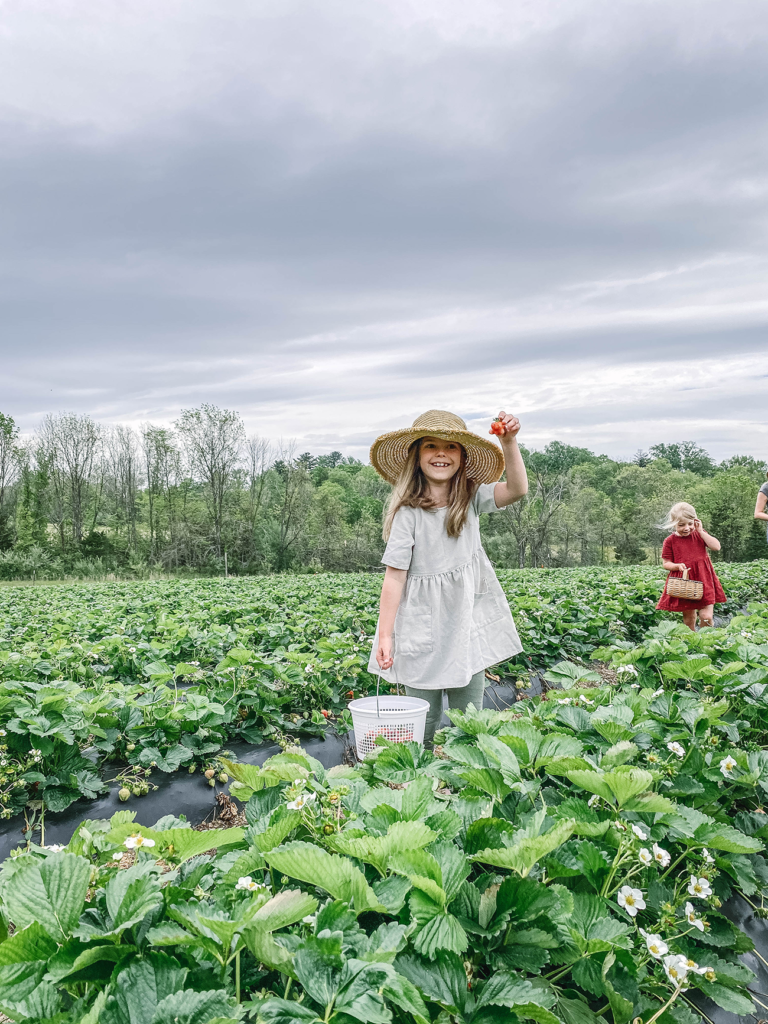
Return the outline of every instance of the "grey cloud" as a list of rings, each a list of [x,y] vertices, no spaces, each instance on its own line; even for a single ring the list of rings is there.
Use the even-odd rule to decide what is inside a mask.
[[[86,50],[88,5],[73,4],[84,23],[56,40],[40,4],[43,49],[62,58],[66,104],[56,101],[52,76],[36,113],[17,66],[19,104],[0,124],[0,190],[7,200],[0,233],[0,318],[4,369],[0,405],[30,428],[48,408],[74,408],[110,418],[173,418],[178,408],[206,399],[243,410],[259,428],[273,430],[277,406],[306,401],[342,414],[354,392],[365,396],[378,421],[390,414],[391,390],[425,381],[449,388],[456,369],[491,386],[496,373],[550,361],[547,371],[557,380],[563,360],[600,360],[607,364],[759,352],[765,343],[764,285],[766,14],[758,2],[661,5],[541,2],[534,25],[513,17],[511,4],[425,8],[420,20],[408,4],[290,3],[279,16],[256,4],[191,2],[183,24],[161,3],[156,13],[175,49],[141,23],[152,11],[139,1],[127,14],[105,3],[97,57]],[[583,429],[586,411],[548,413],[551,429]],[[642,281],[628,287],[587,289],[573,286],[622,278]],[[641,280],[684,263],[695,269],[662,280]],[[360,426],[350,421],[335,434],[356,445]],[[339,447],[320,424],[318,445]],[[123,77],[109,75],[110,54]]]

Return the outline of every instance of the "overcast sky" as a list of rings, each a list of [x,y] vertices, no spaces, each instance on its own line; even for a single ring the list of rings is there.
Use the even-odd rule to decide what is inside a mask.
[[[78,411],[108,422],[171,423],[182,409],[206,401],[240,411],[252,433],[298,440],[299,450],[341,450],[364,457],[371,440],[431,407],[452,409],[482,432],[500,407],[520,413],[525,443],[538,447],[555,438],[623,458],[658,441],[697,440],[719,459],[738,452],[768,458],[768,6],[757,0],[98,0],[0,0],[0,408],[30,432],[48,411]]]

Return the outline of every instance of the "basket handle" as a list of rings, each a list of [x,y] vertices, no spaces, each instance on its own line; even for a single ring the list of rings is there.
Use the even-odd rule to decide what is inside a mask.
[[[686,581],[688,580],[689,576],[689,568],[685,567],[682,572],[682,579]]]
[[[379,691],[381,679],[381,674],[380,671],[377,675],[376,707],[377,717],[380,716],[379,705]],[[396,695],[399,696],[399,683],[398,683],[393,660],[392,670],[396,688]]]

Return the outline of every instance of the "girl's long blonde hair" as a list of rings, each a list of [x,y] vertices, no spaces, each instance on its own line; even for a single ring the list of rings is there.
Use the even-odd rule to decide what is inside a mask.
[[[435,504],[428,494],[428,483],[420,467],[420,456],[422,439],[417,439],[409,448],[407,460],[393,488],[384,518],[383,529],[383,539],[388,541],[395,515],[401,507],[422,508],[429,511],[435,510]],[[458,537],[466,521],[469,506],[479,485],[468,479],[466,469],[466,451],[460,444],[461,463],[451,481],[446,518],[446,531],[449,537]]]
[[[689,503],[683,501],[676,503],[672,506],[667,514],[666,520],[662,523],[658,524],[658,528],[669,531],[676,529],[679,522],[684,521],[692,521],[698,518],[695,508]]]

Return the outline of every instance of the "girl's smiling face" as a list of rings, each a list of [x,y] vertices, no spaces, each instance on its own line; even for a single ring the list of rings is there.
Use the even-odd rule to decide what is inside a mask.
[[[461,466],[462,456],[462,448],[458,443],[425,436],[421,441],[419,464],[422,471],[428,482],[434,484],[445,484],[452,479]]]
[[[685,537],[691,535],[695,530],[695,524],[693,520],[682,520],[677,523],[676,531],[678,535]]]

